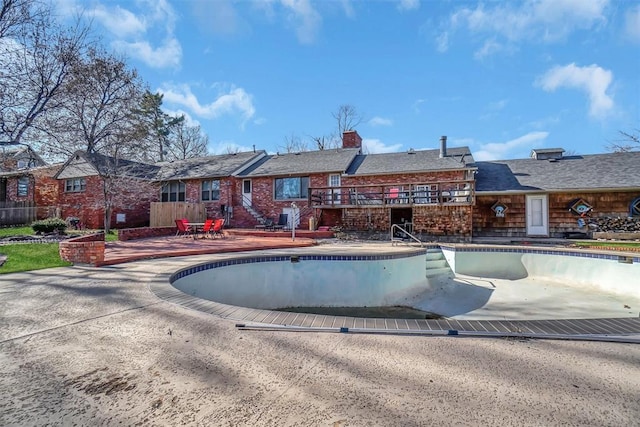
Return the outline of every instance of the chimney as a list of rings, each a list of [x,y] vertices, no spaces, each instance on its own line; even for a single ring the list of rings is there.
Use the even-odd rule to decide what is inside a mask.
[[[440,153],[439,157],[442,158],[446,157],[447,156],[447,152],[446,147],[447,136],[441,136],[440,141]]]
[[[356,148],[361,149],[362,145],[362,139],[359,135],[356,130],[351,130],[347,131],[344,131],[342,137],[342,148]]]

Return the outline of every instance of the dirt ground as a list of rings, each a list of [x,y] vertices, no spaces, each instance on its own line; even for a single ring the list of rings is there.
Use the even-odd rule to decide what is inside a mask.
[[[0,276],[0,426],[63,425],[334,426],[396,426],[465,425],[536,426],[564,425],[587,426],[636,426],[640,417],[640,345],[594,342],[312,333],[237,330],[232,322],[161,301],[147,289],[149,281],[166,279],[167,273],[203,257],[185,259],[152,260],[104,268],[69,267]]]

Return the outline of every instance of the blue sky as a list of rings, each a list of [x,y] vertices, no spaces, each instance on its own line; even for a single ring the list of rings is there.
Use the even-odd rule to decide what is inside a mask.
[[[477,160],[527,157],[532,148],[561,147],[576,155],[607,152],[607,145],[620,139],[619,131],[631,132],[640,127],[640,5],[637,1],[557,0],[494,2],[438,1],[268,0],[264,1],[192,0],[56,0],[60,12],[68,16],[81,10],[108,47],[124,54],[153,90],[163,93],[166,111],[183,113],[209,135],[211,152],[222,153],[229,147],[283,151],[286,138],[293,136],[303,139],[329,134],[337,129],[332,115],[342,103],[355,106],[365,119],[357,128],[369,153],[437,148],[440,135],[448,135],[449,146],[469,146]]]

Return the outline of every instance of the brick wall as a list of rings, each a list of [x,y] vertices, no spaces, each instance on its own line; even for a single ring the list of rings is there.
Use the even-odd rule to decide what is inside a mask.
[[[174,236],[177,230],[176,227],[141,227],[135,228],[122,229],[118,231],[118,241],[125,241],[138,239],[150,237],[167,236]]]
[[[66,240],[59,243],[59,253],[62,260],[78,264],[85,264],[98,265],[104,261],[105,246],[104,233],[97,233]]]
[[[564,237],[566,233],[573,233],[578,232],[585,233],[590,230],[578,225],[578,216],[569,211],[569,206],[574,200],[581,198],[592,206],[593,210],[589,215],[593,217],[619,216],[624,217],[628,216],[630,204],[635,198],[640,196],[640,192],[602,192],[598,193],[576,192],[569,192],[565,193],[553,193],[548,195],[549,225],[549,237]],[[485,196],[477,196],[473,217],[473,235],[479,237],[487,236],[508,237],[526,237],[526,198],[524,194],[515,195]],[[508,207],[504,218],[496,218],[491,208],[498,200]]]
[[[85,177],[86,189],[81,192],[65,192],[65,179],[58,181],[60,197],[61,218],[65,219],[69,217],[78,217],[87,229],[104,229],[104,218],[105,200],[102,179],[98,176]],[[127,185],[121,185],[121,190],[114,200],[115,204],[111,217],[111,228],[129,228],[149,225],[150,201],[157,201],[159,197],[159,186],[155,184],[152,185],[146,182],[138,182],[130,178]],[[125,214],[125,222],[117,223],[117,214]]]
[[[300,224],[300,228],[308,228],[309,219],[313,214],[313,210],[307,209],[308,205],[308,200],[306,194],[303,199],[287,200],[274,200],[274,177],[256,177],[252,179],[252,205],[254,209],[260,213],[266,218],[270,218],[277,222],[279,216],[283,211],[284,208],[290,208],[293,200],[301,211]],[[247,228],[253,228],[257,223],[256,219],[247,211],[242,206],[242,180],[237,180],[234,184],[234,213],[232,221],[232,225],[236,227]],[[309,174],[310,187],[327,185],[329,174]]]

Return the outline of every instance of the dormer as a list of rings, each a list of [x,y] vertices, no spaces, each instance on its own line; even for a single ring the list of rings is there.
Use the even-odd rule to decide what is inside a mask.
[[[530,157],[537,160],[549,160],[553,161],[562,159],[565,150],[561,148],[545,148],[543,149],[532,149]]]

